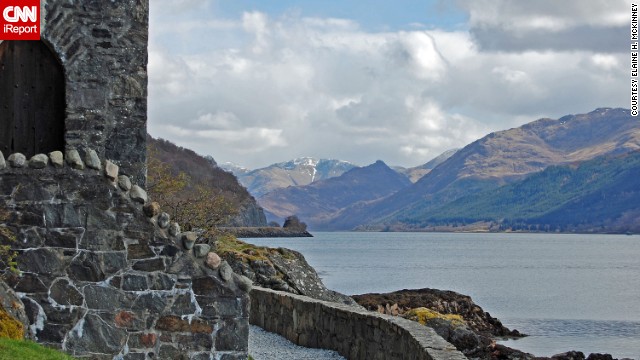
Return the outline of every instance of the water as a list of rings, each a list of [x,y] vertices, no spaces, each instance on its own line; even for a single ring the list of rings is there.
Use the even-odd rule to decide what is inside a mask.
[[[532,336],[503,343],[509,346],[540,356],[547,356],[571,350],[612,354],[616,358],[631,358],[640,360],[640,236],[541,234],[399,233],[317,232],[313,238],[279,239],[245,239],[257,245],[288,248],[300,251],[319,273],[328,288],[347,294],[394,291],[399,289],[432,288],[451,290],[472,296],[474,302],[509,326]]]

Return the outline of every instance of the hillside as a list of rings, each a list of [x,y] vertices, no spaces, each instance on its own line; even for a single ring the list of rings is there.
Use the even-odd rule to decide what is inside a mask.
[[[153,138],[147,135],[148,155],[150,159],[154,158],[169,166],[170,172],[175,176],[181,172],[187,174],[190,179],[185,190],[191,190],[201,185],[224,197],[234,208],[238,209],[238,213],[229,223],[223,225],[232,226],[266,226],[266,219],[262,208],[258,206],[255,200],[249,193],[238,181],[234,175],[215,166],[215,162],[212,157],[205,158],[188,149],[180,147],[166,140]]]
[[[414,167],[408,168],[401,167],[399,166],[393,167],[394,170],[408,177],[411,182],[414,183],[416,182],[425,175],[456,153],[460,149],[451,149],[453,150],[448,150],[426,163],[422,165]]]
[[[631,153],[620,155],[607,155],[575,165],[551,166],[541,172],[533,174],[520,181],[495,189],[463,197],[441,207],[427,215],[417,214],[400,220],[407,225],[417,220],[416,226],[450,225],[467,224],[481,221],[490,222],[502,229],[513,230],[627,232],[640,232],[640,150]]]
[[[296,214],[313,229],[325,228],[322,224],[336,212],[352,204],[382,198],[410,185],[410,181],[404,176],[394,171],[381,161],[362,168],[355,168],[338,177],[317,181],[307,186],[292,186],[287,188],[275,190],[258,199],[260,203],[268,213],[272,215],[273,219],[279,221],[286,216]]]
[[[340,160],[319,159],[304,157],[285,162],[273,164],[267,167],[246,172],[241,170],[237,167],[229,169],[238,171],[236,175],[241,183],[245,186],[252,195],[256,197],[260,197],[267,193],[276,189],[285,188],[289,186],[301,186],[310,184],[315,181],[327,179],[338,176],[356,167],[356,165]]]
[[[372,228],[381,228],[388,224],[396,224],[411,219],[419,224],[421,217],[428,218],[440,206],[464,196],[491,189],[519,180],[532,173],[539,172],[552,165],[560,165],[589,160],[601,155],[626,153],[640,148],[640,123],[630,116],[629,110],[603,108],[586,114],[565,116],[559,119],[541,119],[517,128],[493,133],[464,147],[413,185],[385,199],[369,204],[357,204],[345,209],[328,221],[333,228],[350,229],[364,224]]]

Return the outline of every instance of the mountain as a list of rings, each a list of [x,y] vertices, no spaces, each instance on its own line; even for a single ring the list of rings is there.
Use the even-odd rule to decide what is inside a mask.
[[[530,175],[524,179],[492,190],[462,197],[431,212],[429,217],[423,218],[421,225],[454,225],[481,222],[489,222],[504,229],[517,230],[573,231],[640,232],[640,150],[621,155],[606,155],[574,165],[551,166],[541,172]]]
[[[431,160],[425,164],[415,167],[409,168],[400,167],[400,166],[393,167],[394,170],[408,177],[412,183],[418,182],[417,181],[436,167],[445,161],[458,151],[460,149],[452,149],[447,151],[446,151],[435,158]]]
[[[317,181],[339,176],[357,166],[346,161],[325,159],[317,159],[308,157],[304,157],[285,162],[273,164],[267,167],[250,171],[244,174],[240,173],[237,175],[239,180],[248,190],[252,194],[256,197],[260,197],[273,190],[290,186],[296,186],[307,185]]]
[[[539,172],[552,165],[561,165],[588,160],[607,154],[621,154],[640,149],[640,122],[630,116],[630,110],[622,109],[601,108],[587,114],[569,115],[556,120],[546,118],[512,129],[493,133],[464,147],[411,186],[387,198],[368,204],[356,204],[343,210],[327,221],[335,229],[349,229],[363,225],[379,229],[388,224],[403,224],[408,228],[422,224],[422,220],[430,217],[433,211],[444,204],[474,193],[492,189],[522,179],[532,173]]]
[[[147,140],[148,155],[150,160],[155,159],[166,165],[173,176],[177,176],[181,172],[186,174],[190,178],[186,189],[192,189],[201,185],[224,197],[239,213],[232,218],[226,226],[244,226],[248,227],[259,226],[266,226],[266,218],[263,210],[257,203],[255,199],[238,181],[234,175],[219,168],[212,157],[202,157],[190,149],[182,148],[164,139],[155,139],[148,135]]]
[[[365,167],[352,169],[340,176],[318,181],[304,186],[293,186],[272,191],[259,198],[260,203],[268,213],[272,215],[274,220],[279,220],[290,215],[297,215],[313,229],[325,228],[319,226],[336,212],[354,203],[369,201],[385,197],[412,184],[404,175],[399,174],[390,168],[382,161],[377,162]]]
[[[218,164],[216,162],[216,166],[235,175],[237,177],[238,177],[247,173],[251,171],[250,170],[244,167],[234,163],[230,162],[224,162],[226,163]]]

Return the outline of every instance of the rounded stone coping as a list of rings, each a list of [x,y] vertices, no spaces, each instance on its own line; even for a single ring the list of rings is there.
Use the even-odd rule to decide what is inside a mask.
[[[349,322],[358,323],[363,326],[373,326],[383,334],[376,338],[375,331],[368,331],[364,333],[353,334],[354,339],[345,339],[352,346],[367,347],[367,344],[379,344],[381,340],[392,343],[400,339],[411,347],[411,351],[406,351],[400,356],[393,354],[385,354],[384,359],[463,360],[467,358],[451,344],[438,335],[434,330],[413,321],[402,318],[370,311],[349,305],[318,300],[305,296],[255,286],[250,293],[251,305],[250,323],[264,328],[265,330],[275,332],[302,346],[315,345],[308,342],[308,332],[318,332],[317,336],[336,338],[337,329],[328,329],[324,328],[328,323],[330,327],[340,323]],[[329,349],[338,351],[345,357],[351,358],[350,354],[345,352],[344,338],[341,344],[333,344],[322,341]],[[302,329],[301,314],[306,317],[315,317],[312,321],[314,325],[312,329]],[[286,324],[283,314],[290,310],[292,321]],[[299,311],[302,309],[316,309],[316,311]],[[307,332],[306,336],[299,336],[301,331]],[[354,324],[349,324],[351,328],[359,328]],[[358,358],[363,354],[361,349]]]

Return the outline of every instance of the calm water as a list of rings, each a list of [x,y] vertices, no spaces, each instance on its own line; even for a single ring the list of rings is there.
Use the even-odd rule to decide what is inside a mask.
[[[285,247],[300,251],[319,273],[328,288],[347,294],[358,294],[370,292],[388,292],[406,288],[432,288],[452,290],[471,296],[475,302],[510,327],[531,335],[527,338],[505,342],[509,346],[541,356],[548,356],[570,350],[609,353],[618,358],[640,359],[640,236],[529,234],[390,233],[319,233],[313,238],[279,239],[245,239],[254,244],[275,247]]]

